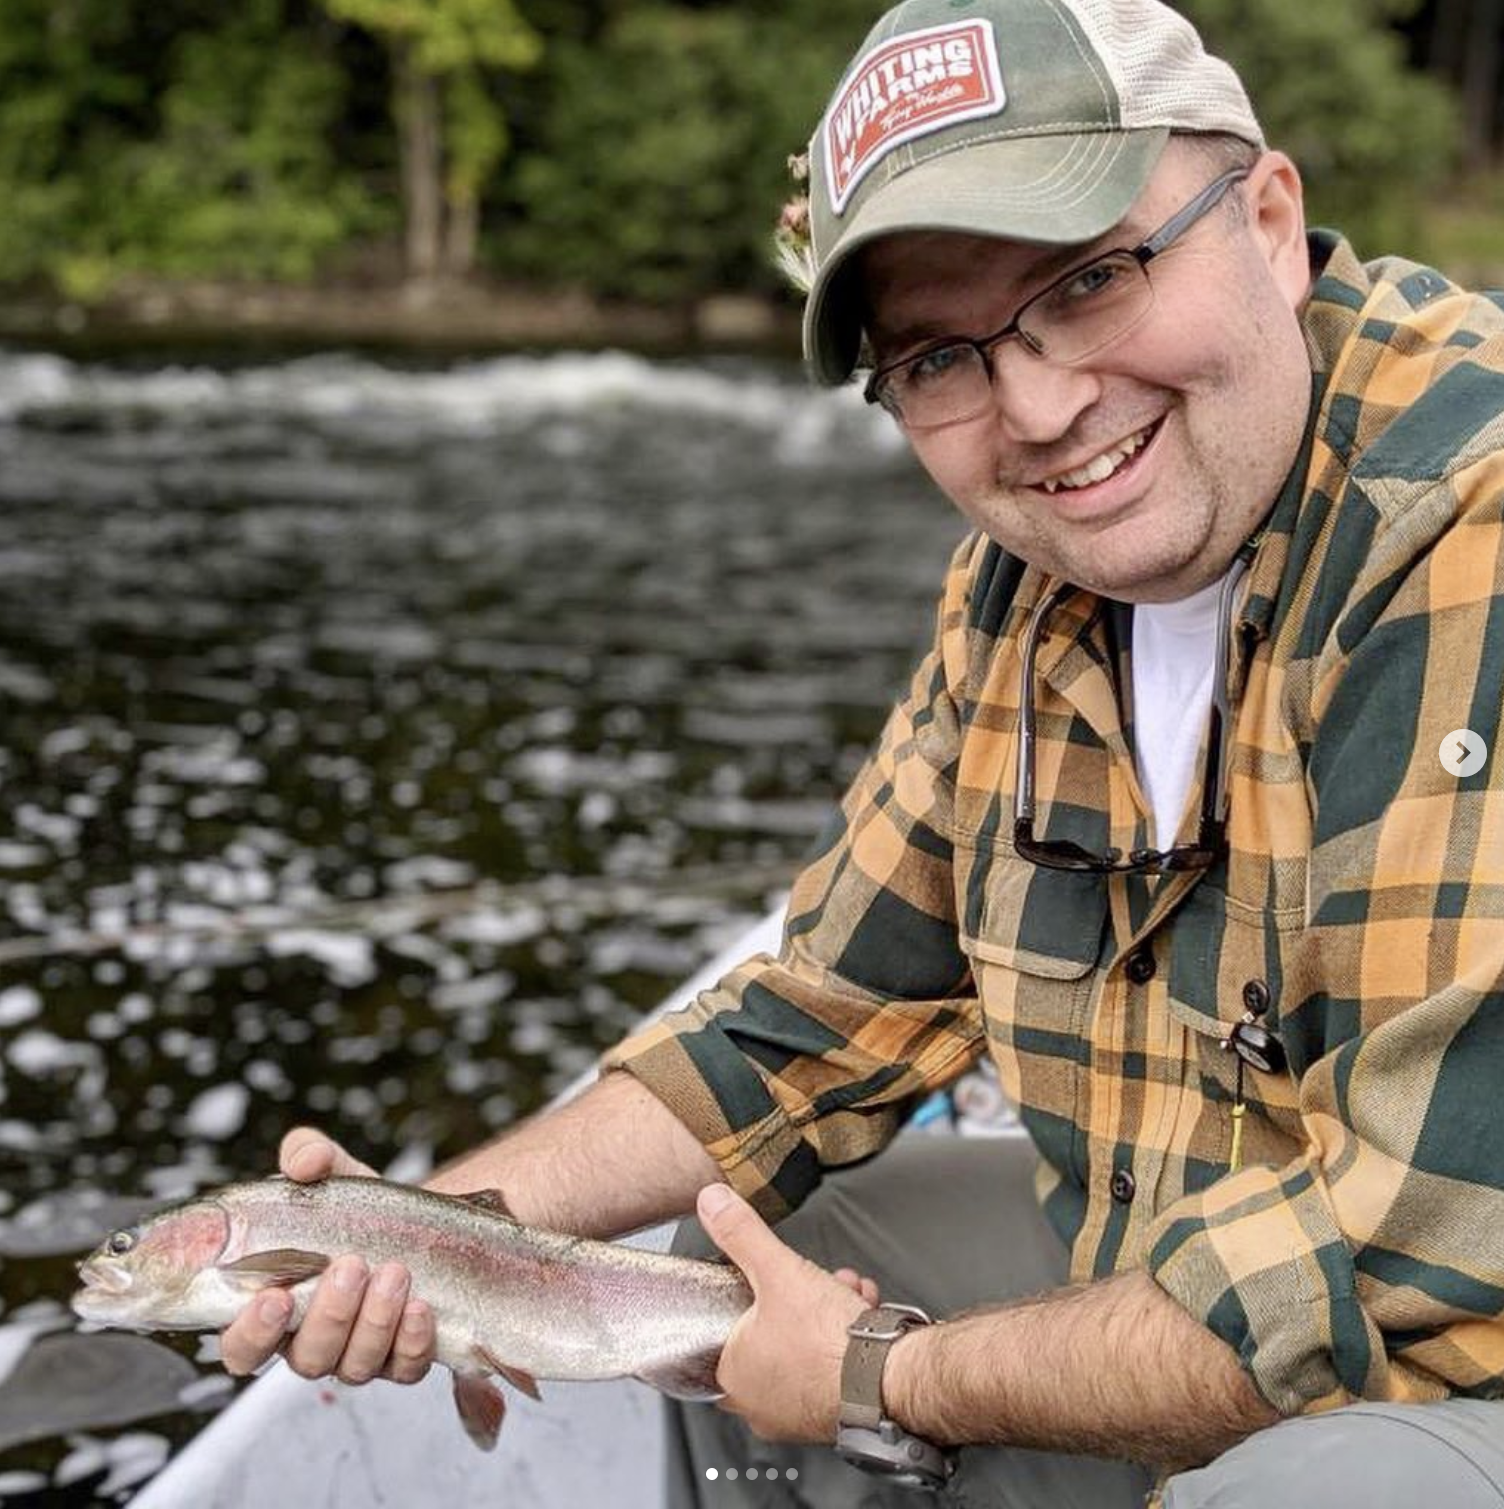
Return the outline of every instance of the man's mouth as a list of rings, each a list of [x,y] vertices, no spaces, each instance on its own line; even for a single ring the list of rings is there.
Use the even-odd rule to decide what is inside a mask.
[[[1083,465],[1041,480],[1036,485],[1050,495],[1065,490],[1075,490],[1103,482],[1112,476],[1129,462],[1156,434],[1160,421],[1156,420],[1108,449],[1101,452]]]

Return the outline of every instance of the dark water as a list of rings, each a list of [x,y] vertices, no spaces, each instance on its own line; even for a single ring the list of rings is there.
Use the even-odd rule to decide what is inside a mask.
[[[147,1199],[178,1196],[233,1175],[269,1171],[283,1130],[313,1119],[374,1163],[412,1174],[515,1120],[573,1077],[665,991],[760,916],[826,815],[928,632],[935,585],[960,526],[908,463],[886,422],[851,396],[811,394],[792,369],[648,363],[624,356],[515,359],[417,373],[334,356],[254,369],[92,367],[0,351],[0,1375],[0,1502],[45,1506],[122,1501],[228,1394],[216,1368],[171,1381],[174,1408],[128,1424],[111,1416],[147,1386],[78,1348],[64,1307],[76,1254]]]

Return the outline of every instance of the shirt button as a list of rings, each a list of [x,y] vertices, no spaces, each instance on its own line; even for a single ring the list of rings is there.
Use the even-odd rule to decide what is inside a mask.
[[[1247,980],[1242,988],[1242,998],[1245,1009],[1256,1018],[1263,1016],[1269,1009],[1271,997],[1268,984],[1259,978]]]
[[[1156,975],[1157,967],[1151,948],[1144,946],[1131,953],[1127,958],[1125,965],[1125,972],[1130,982],[1141,985],[1151,980]]]
[[[1125,1169],[1118,1169],[1113,1172],[1109,1184],[1109,1192],[1114,1200],[1126,1205],[1132,1201],[1136,1192],[1136,1182],[1131,1172]]]

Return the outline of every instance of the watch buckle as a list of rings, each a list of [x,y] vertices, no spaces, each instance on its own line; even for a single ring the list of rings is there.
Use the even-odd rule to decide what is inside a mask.
[[[893,1317],[890,1324],[880,1329],[870,1324],[853,1323],[848,1329],[849,1336],[855,1339],[873,1341],[895,1341],[907,1331],[917,1325],[928,1325],[932,1323],[931,1318],[924,1310],[916,1306],[897,1304],[884,1304],[876,1308],[877,1312]]]

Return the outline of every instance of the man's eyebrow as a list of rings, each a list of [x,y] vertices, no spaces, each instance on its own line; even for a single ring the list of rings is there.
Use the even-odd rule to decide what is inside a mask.
[[[1140,245],[1145,233],[1124,221],[1117,224],[1093,241],[1056,246],[1040,245],[1040,254],[1030,265],[1020,282],[1029,292],[1021,294],[1008,317],[1013,318],[1019,308],[1061,275],[1090,263],[1108,252]],[[981,338],[992,331],[963,331],[932,318],[921,318],[905,325],[886,329],[874,321],[868,326],[874,345],[895,354],[883,360],[900,359],[927,346],[950,339]]]

